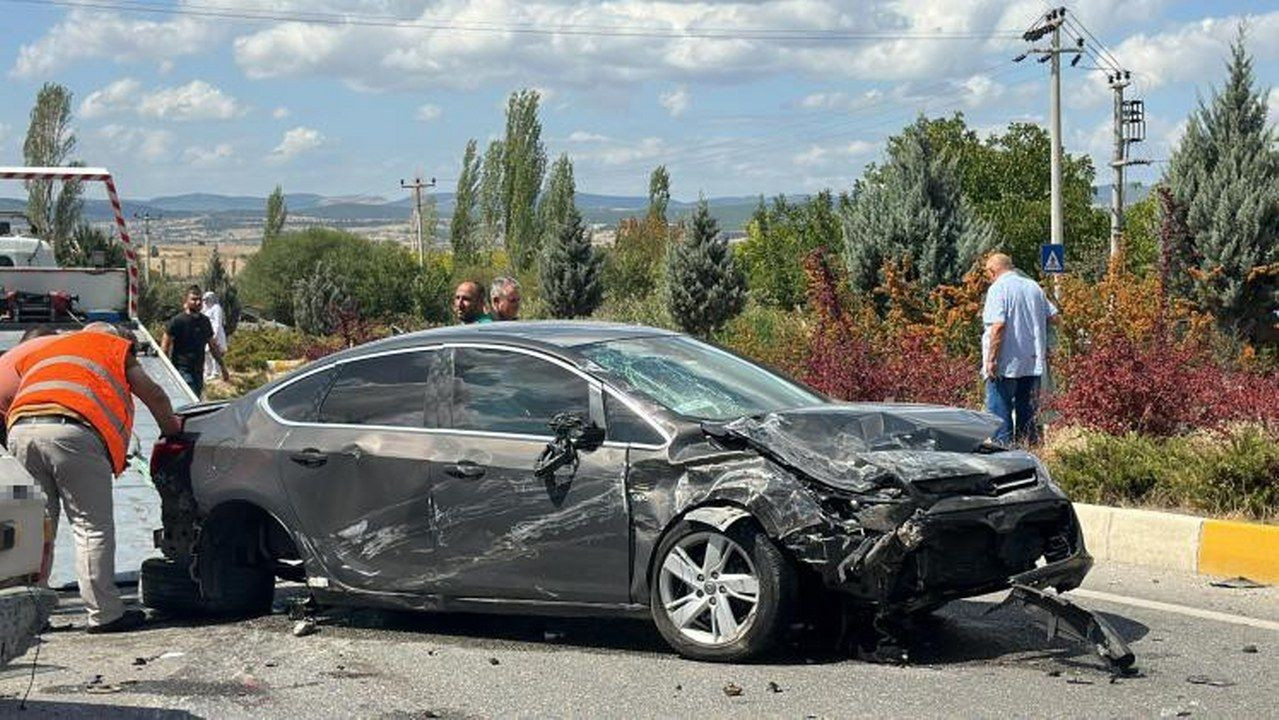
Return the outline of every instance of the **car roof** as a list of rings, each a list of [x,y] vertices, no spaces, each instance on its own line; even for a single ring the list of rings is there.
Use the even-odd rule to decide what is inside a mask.
[[[337,355],[344,358],[371,352],[444,342],[489,342],[550,350],[564,351],[576,347],[601,342],[655,336],[677,336],[676,332],[647,326],[591,321],[551,320],[547,321],[515,321],[449,326],[403,334],[360,346]]]

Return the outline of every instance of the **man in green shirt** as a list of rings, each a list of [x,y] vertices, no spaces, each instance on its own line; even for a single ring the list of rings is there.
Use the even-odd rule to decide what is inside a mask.
[[[492,318],[487,314],[483,312],[483,291],[478,283],[471,281],[465,281],[457,286],[453,298],[453,309],[455,317],[459,323],[464,324],[476,323],[481,324],[492,322]]]

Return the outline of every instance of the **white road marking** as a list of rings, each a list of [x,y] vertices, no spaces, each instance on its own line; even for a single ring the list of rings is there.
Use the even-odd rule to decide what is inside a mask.
[[[1086,598],[1183,615],[1193,617],[1269,630],[1279,632],[1279,622],[1180,605],[1084,589],[1078,589],[1068,592],[1068,596]]]

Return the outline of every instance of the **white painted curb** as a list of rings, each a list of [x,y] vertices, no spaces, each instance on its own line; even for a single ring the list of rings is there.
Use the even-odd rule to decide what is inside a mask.
[[[1199,571],[1199,554],[1204,518],[1163,512],[1075,503],[1076,512],[1079,517],[1088,551],[1096,560],[1119,562],[1194,573]]]

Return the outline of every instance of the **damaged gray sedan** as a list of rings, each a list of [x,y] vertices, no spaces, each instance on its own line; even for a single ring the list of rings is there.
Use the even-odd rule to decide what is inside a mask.
[[[799,616],[835,596],[843,613],[864,619],[861,644],[881,652],[900,643],[909,617],[957,599],[1013,587],[1013,598],[1052,614],[1052,628],[1072,632],[1117,665],[1131,664],[1131,654],[1106,623],[1051,593],[1077,588],[1091,565],[1072,506],[1033,455],[990,445],[991,416],[944,407],[837,403],[727,352],[680,334],[637,326],[561,322],[476,325],[399,336],[327,357],[231,403],[187,408],[184,435],[157,443],[151,473],[163,500],[163,527],[155,535],[164,556],[144,562],[140,584],[144,603],[161,610],[242,614],[269,611],[276,577],[305,582],[320,603],[409,609],[567,615],[650,615],[671,647],[689,658],[731,661],[755,656],[775,646]]]

